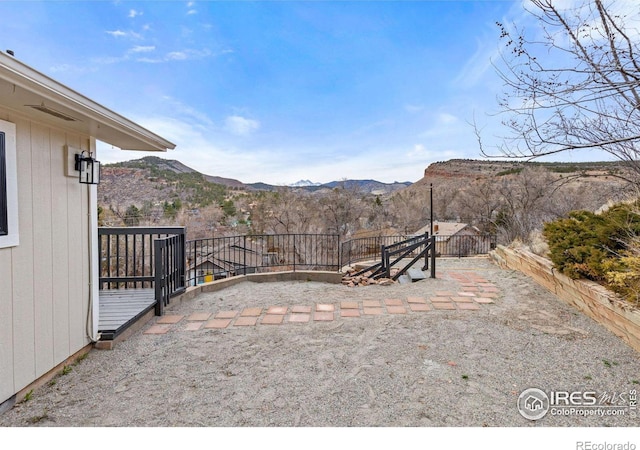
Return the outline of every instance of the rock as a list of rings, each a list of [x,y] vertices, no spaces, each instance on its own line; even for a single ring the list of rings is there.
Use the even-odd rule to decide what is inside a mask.
[[[421,280],[426,279],[426,276],[423,271],[418,269],[413,268],[409,268],[411,269],[408,269],[407,274],[411,281],[417,281]]]

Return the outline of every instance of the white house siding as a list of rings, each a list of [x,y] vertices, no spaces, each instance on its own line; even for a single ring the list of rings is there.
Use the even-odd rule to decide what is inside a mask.
[[[89,253],[88,186],[80,184],[77,178],[66,177],[65,145],[87,150],[96,145],[89,137],[63,131],[42,124],[0,108],[0,119],[16,124],[16,142],[18,178],[19,246],[0,249],[0,403],[8,399],[88,344],[87,329],[89,297]]]

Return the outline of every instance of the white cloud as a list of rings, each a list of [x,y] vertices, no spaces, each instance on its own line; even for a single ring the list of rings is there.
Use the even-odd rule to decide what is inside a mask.
[[[90,59],[92,63],[105,65],[118,63],[123,61],[127,59],[128,58],[122,57],[108,56],[104,56],[102,57],[94,57]]]
[[[189,123],[193,127],[197,129],[204,130],[202,131],[208,133],[215,127],[214,123],[206,113],[186,104],[175,98],[170,96],[163,96],[161,98],[165,108],[166,108],[182,120]]]
[[[142,37],[141,35],[135,32],[131,31],[114,30],[112,31],[106,31],[106,33],[116,38],[124,38],[141,39]]]
[[[159,156],[168,159],[175,159],[205,174],[237,179],[245,183],[264,182],[275,185],[286,185],[301,179],[308,179],[318,182],[326,182],[344,179],[358,179],[373,178],[384,182],[401,181],[418,181],[430,161],[424,155],[421,159],[407,158],[405,149],[391,148],[379,148],[365,154],[347,154],[340,158],[326,157],[327,153],[332,153],[332,149],[312,144],[301,149],[289,143],[266,144],[259,146],[242,147],[237,145],[237,139],[223,133],[209,122],[200,120],[188,112],[182,111],[179,115],[148,117],[132,117],[137,123],[176,144],[176,149],[163,153],[139,152],[125,152],[102,143],[98,147],[98,157],[103,164],[136,159],[149,155]],[[255,128],[257,122],[236,115],[227,118],[228,123],[239,126],[243,130]],[[422,148],[419,143],[413,150],[421,153]],[[390,159],[388,154],[399,155]]]
[[[74,67],[68,64],[58,64],[60,65],[52,66],[48,69],[53,72],[68,72],[74,69]]]
[[[50,65],[49,70],[54,73],[63,73],[84,74],[96,72],[96,68],[92,66],[84,64],[79,66],[70,64],[61,64],[57,65],[51,66]]]
[[[140,117],[131,117],[137,123],[176,144],[176,149],[165,153],[149,152],[126,152],[103,143],[98,146],[98,156],[103,164],[141,158],[148,155],[153,155],[168,159],[176,159],[202,173],[233,178],[246,182],[263,181],[274,184],[285,179],[284,172],[288,169],[282,165],[284,157],[276,151],[269,149],[247,149],[239,148],[226,140],[225,135],[207,123],[194,120],[193,116],[183,115],[177,116],[172,114],[171,116]],[[262,180],[261,177],[266,173],[270,174]]]
[[[106,31],[106,33],[111,35],[117,38],[119,37],[123,37],[127,35],[127,33],[123,31],[119,30],[115,30],[113,31]]]
[[[500,50],[497,42],[494,39],[493,41],[477,42],[476,50],[453,80],[453,84],[458,87],[465,88],[469,88],[476,87],[480,82],[484,76],[492,67],[492,62],[498,58]]]
[[[187,11],[187,15],[194,15],[198,13],[198,11],[193,7],[195,7],[195,3],[194,1],[190,1],[186,3]]]
[[[225,129],[233,134],[240,136],[246,136],[251,134],[256,131],[260,128],[260,122],[255,120],[245,118],[237,115],[229,116],[225,119]]]
[[[499,30],[493,21],[478,31],[476,39],[476,48],[474,52],[468,59],[452,82],[455,87],[465,89],[476,88],[483,83],[487,88],[488,78],[488,74],[494,75],[493,63],[500,59],[503,44],[499,38]],[[529,15],[524,8],[524,4],[529,2],[529,0],[523,0],[520,2],[514,2],[507,13],[500,20],[507,28],[511,27],[514,22],[522,26],[525,22],[529,20]]]
[[[186,60],[188,57],[186,53],[182,51],[173,51],[175,52],[171,52],[167,53],[165,59],[168,60],[174,61],[175,60]]]
[[[169,52],[164,55],[153,57],[139,57],[135,60],[138,62],[155,64],[173,61],[182,61],[206,58],[207,57],[212,55],[212,52],[207,49],[200,50],[186,49],[187,50]],[[228,53],[226,50],[220,53],[221,54]],[[157,50],[154,46],[152,50]],[[140,47],[144,49],[146,47]]]
[[[155,50],[157,48],[154,46],[136,46],[127,51],[130,53],[142,53],[151,52]]]
[[[130,18],[134,18],[143,14],[141,11],[136,11],[138,10],[131,9],[129,12],[128,17]]]
[[[156,64],[160,63],[165,62],[167,61],[163,58],[161,57],[156,58],[146,57],[141,57],[136,59],[137,62],[152,64]]]

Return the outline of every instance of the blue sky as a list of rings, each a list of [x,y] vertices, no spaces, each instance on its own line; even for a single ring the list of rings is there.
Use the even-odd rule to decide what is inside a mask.
[[[206,174],[238,179],[244,182],[264,182],[281,185],[304,179],[320,182],[344,179],[375,179],[386,182],[419,180],[428,164],[453,158],[481,158],[471,121],[476,120],[482,125],[487,113],[495,112],[501,84],[489,61],[498,51],[499,31],[495,21],[521,20],[524,11],[519,1],[256,1],[42,1],[2,1],[0,5],[2,50],[11,49],[20,60],[107,107],[135,121],[178,145],[175,150],[157,156],[178,160]],[[98,157],[104,163],[135,159],[145,155],[100,145]]]

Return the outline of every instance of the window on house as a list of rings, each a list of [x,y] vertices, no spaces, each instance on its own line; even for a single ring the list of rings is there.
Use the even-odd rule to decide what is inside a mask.
[[[17,176],[16,143],[16,129],[15,124],[0,120],[0,248],[12,247],[19,245],[18,214]]]
[[[6,155],[5,142],[5,133],[0,131],[0,236],[4,236],[8,235],[8,207],[7,184]]]

